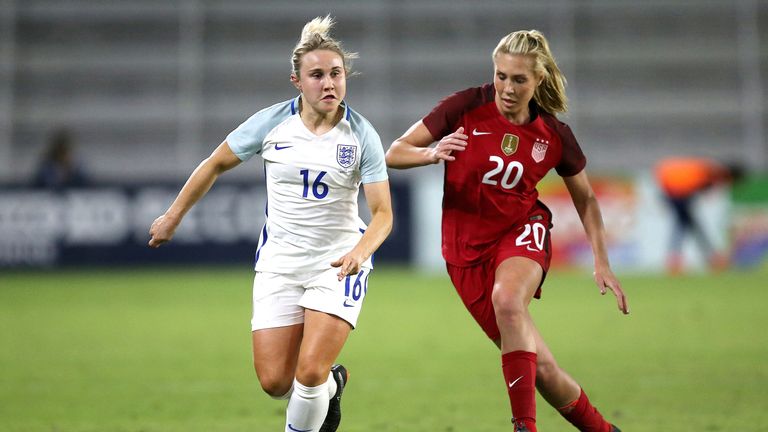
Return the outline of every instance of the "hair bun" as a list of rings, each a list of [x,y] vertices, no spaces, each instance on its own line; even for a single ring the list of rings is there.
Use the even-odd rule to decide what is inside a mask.
[[[331,29],[335,23],[334,19],[329,14],[324,17],[317,17],[309,22],[303,27],[301,35],[301,41],[306,41],[316,36],[316,35],[323,39],[327,39],[329,37]]]

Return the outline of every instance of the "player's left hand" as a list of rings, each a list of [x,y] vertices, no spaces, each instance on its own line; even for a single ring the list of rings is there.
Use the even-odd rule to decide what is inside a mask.
[[[626,296],[623,291],[620,283],[611,270],[609,268],[605,269],[596,269],[594,273],[593,273],[595,281],[600,290],[601,295],[605,295],[608,290],[610,289],[616,297],[619,310],[625,315],[630,313]]]
[[[337,275],[339,281],[343,280],[346,276],[356,274],[360,271],[360,267],[363,260],[358,257],[356,257],[350,252],[337,260],[332,262],[330,266],[339,268],[339,271]]]

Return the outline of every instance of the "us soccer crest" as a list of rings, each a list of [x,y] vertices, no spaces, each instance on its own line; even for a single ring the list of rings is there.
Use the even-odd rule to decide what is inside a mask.
[[[347,168],[353,165],[356,161],[357,146],[352,145],[337,144],[337,161],[342,168]]]
[[[513,134],[505,134],[502,141],[501,145],[501,149],[505,155],[509,156],[515,153],[518,147],[519,141],[519,137]]]
[[[538,163],[542,161],[545,157],[549,142],[537,138],[532,148],[532,157],[534,161]]]

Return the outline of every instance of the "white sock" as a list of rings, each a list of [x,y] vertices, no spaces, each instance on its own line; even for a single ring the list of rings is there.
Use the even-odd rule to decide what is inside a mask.
[[[328,380],[327,381],[328,387],[328,391],[329,399],[334,398],[332,397],[336,394],[337,388],[338,386],[336,382],[333,378],[333,376],[332,372],[329,372]]]
[[[317,432],[322,425],[327,413],[329,403],[328,390],[328,381],[316,387],[309,387],[302,384],[294,379],[293,392],[289,400],[286,415],[286,425],[285,432],[308,431]]]
[[[333,377],[333,373],[329,372],[328,380],[327,381],[328,386],[328,390],[329,400],[335,396],[338,386],[336,382]],[[291,387],[284,395],[278,396],[270,396],[276,400],[287,400],[291,397],[294,388],[292,383]]]

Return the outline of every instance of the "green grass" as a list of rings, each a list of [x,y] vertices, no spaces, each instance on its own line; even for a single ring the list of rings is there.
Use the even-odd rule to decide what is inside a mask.
[[[246,268],[206,268],[189,270],[145,270],[0,272],[0,431],[142,431],[146,432],[203,431],[283,431],[284,402],[271,400],[261,392],[251,366],[249,321],[251,272]],[[768,431],[768,327],[766,274],[731,273],[674,278],[627,276],[622,278],[633,314],[621,317],[612,298],[598,296],[588,273],[553,272],[546,282],[543,299],[531,307],[539,327],[562,366],[584,386],[594,403],[625,431]],[[466,313],[445,276],[427,276],[396,269],[381,269],[373,274],[363,314],[340,358],[353,374],[344,401],[344,419],[340,432],[369,431],[508,431],[510,414],[501,376],[499,354]],[[542,432],[574,430],[539,398],[538,423]]]

